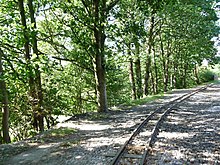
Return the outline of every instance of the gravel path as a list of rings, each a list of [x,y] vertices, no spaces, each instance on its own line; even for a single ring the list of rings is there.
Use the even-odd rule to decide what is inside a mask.
[[[188,89],[186,90],[177,90],[168,95],[165,95],[164,98],[147,104],[135,107],[125,111],[112,111],[105,115],[100,119],[90,119],[90,116],[70,120],[66,122],[58,124],[56,128],[75,128],[76,132],[63,136],[57,137],[52,137],[45,133],[34,138],[13,144],[0,146],[0,164],[7,165],[55,165],[59,164],[66,165],[108,165],[112,158],[105,156],[118,150],[123,143],[127,140],[129,136],[136,127],[143,119],[147,115],[154,109],[160,106],[174,98],[195,89]],[[220,101],[220,84],[208,88],[208,90],[197,94],[181,104],[176,109],[172,111],[162,127],[156,143],[149,160],[148,164],[216,164],[220,164]]]
[[[156,160],[150,161],[152,165],[153,164],[179,165],[186,164],[197,164],[220,165],[220,85],[214,85],[206,90],[195,95],[183,103],[178,106],[169,116],[161,128],[161,132],[159,136],[159,139],[155,145],[156,146],[150,158],[154,158]]]

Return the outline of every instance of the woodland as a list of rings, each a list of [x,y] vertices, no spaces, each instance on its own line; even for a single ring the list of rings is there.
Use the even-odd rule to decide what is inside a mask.
[[[0,143],[8,143],[30,137],[51,127],[55,121],[54,115],[71,115],[92,112],[105,113],[110,108],[127,102],[162,93],[178,88],[185,88],[197,85],[213,79],[213,73],[201,65],[205,58],[211,66],[218,62],[213,38],[218,36],[219,28],[216,22],[218,18],[216,14],[217,2],[213,0],[0,0],[0,106],[2,110],[0,114]]]

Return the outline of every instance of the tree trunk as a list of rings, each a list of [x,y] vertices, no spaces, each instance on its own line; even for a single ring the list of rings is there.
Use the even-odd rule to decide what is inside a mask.
[[[149,81],[151,61],[151,53],[153,41],[153,30],[155,25],[154,24],[154,16],[151,16],[150,23],[149,35],[148,44],[148,52],[147,59],[145,65],[145,81],[144,94],[147,95],[149,94],[148,87],[149,89],[149,84],[148,80]]]
[[[151,70],[150,74],[152,86],[152,93],[155,94],[156,93],[155,90],[156,92],[155,81],[155,77],[153,76],[155,76],[153,72],[153,70]]]
[[[162,59],[163,67],[163,89],[165,93],[167,90],[167,80],[168,76],[166,71],[167,71],[166,67],[167,69],[167,61],[164,50],[164,46],[161,34],[160,36],[160,46]]]
[[[39,68],[35,69],[35,71],[37,73],[36,80],[31,74],[29,77],[29,88],[30,102],[32,106],[33,114],[33,124],[34,128],[38,131],[38,130],[43,131],[43,127],[42,119],[41,115],[39,118],[39,110],[41,107],[39,104],[39,102],[43,100],[40,100],[39,99],[39,93],[38,89],[40,85],[41,81],[39,81],[40,77],[39,73],[38,72]],[[25,15],[24,4],[24,0],[18,0],[19,9],[20,13],[21,21],[23,28],[24,44],[25,53],[25,57],[27,65],[27,70],[29,70],[29,72],[32,72],[32,70],[30,66],[31,55],[30,52],[30,48],[29,43],[30,45],[29,33],[27,29],[26,17]],[[34,48],[33,49],[34,53],[38,54],[37,51],[37,46],[36,37],[36,33],[35,35],[31,37],[35,38],[32,42]],[[29,1],[29,8],[30,12],[31,12],[35,11],[33,9],[32,3],[31,5],[30,2],[33,3],[31,2],[33,1]],[[31,18],[31,22],[33,23],[36,21],[32,18],[34,17],[33,13],[30,13]],[[36,27],[36,25],[33,26]]]
[[[177,74],[178,70],[177,67],[178,69],[176,62],[177,64],[176,60],[173,65],[174,69],[173,80],[173,87],[176,88],[177,88]]]
[[[18,0],[19,9],[21,18],[21,22],[23,27],[23,33],[25,42],[24,44],[25,52],[25,56],[26,60],[30,60],[31,57],[30,56],[29,41],[28,33],[27,28],[26,19],[24,7],[24,0]]]
[[[170,40],[166,41],[168,42],[167,49],[166,61],[165,70],[165,87],[164,91],[167,92],[168,91],[169,75],[170,61],[171,49],[171,45]]]
[[[145,69],[146,67],[145,74],[145,79],[144,94],[147,96],[149,93],[149,86],[150,72],[151,58],[149,55],[147,58]]]
[[[187,75],[188,65],[187,62],[184,66],[184,71],[183,84],[183,88],[186,88],[187,86]]]
[[[6,84],[2,76],[3,76],[3,72],[2,61],[3,52],[0,48],[0,92],[1,90],[0,95],[0,99],[2,103],[2,112],[3,114],[2,119],[2,123],[3,139],[3,143],[9,143],[11,142],[9,134],[9,108],[8,103],[9,103],[8,99],[8,95],[6,87]]]
[[[200,84],[199,73],[199,71],[198,64],[195,64],[195,69],[194,73],[196,78],[196,83],[199,84]]]
[[[37,94],[38,103],[37,108],[38,115],[37,117],[38,121],[38,125],[40,132],[44,131],[44,114],[45,116],[43,109],[43,96],[42,87],[41,80],[41,76],[39,68],[39,66],[37,66],[36,71],[36,81],[35,79]]]
[[[130,58],[129,63],[129,80],[130,78],[131,89],[132,99],[135,100],[137,95],[136,94],[136,87],[134,75],[133,68],[133,60],[134,59]],[[129,49],[128,51],[130,51]]]
[[[174,83],[173,85],[174,81],[174,73],[175,75],[174,66],[174,61],[171,62],[171,66],[170,71],[171,69],[170,74],[170,88],[173,89],[174,87]]]
[[[99,0],[95,0],[93,1],[94,13],[94,19],[95,17],[94,26],[94,31],[93,29],[94,34],[95,54],[94,63],[95,76],[97,92],[97,98],[98,108],[98,112],[106,112],[108,111],[107,104],[106,83],[105,78],[104,56],[104,49],[105,37],[105,33],[104,22],[105,24],[107,18],[106,13],[106,1],[104,0],[100,4],[100,1]],[[102,10],[99,10],[99,5],[101,4],[101,6]]]
[[[26,63],[27,71],[28,69],[30,73],[31,71],[30,67],[29,65],[31,57],[30,55],[29,40],[27,28],[25,12],[24,7],[24,1],[22,0],[18,0],[19,9],[20,13],[21,21],[23,28],[24,44],[25,54],[25,58],[27,65]],[[38,129],[37,122],[37,117],[36,119],[37,114],[34,112],[35,108],[34,101],[36,97],[34,84],[34,80],[33,76],[30,75],[29,78],[29,88],[30,102],[32,106],[34,120],[33,118],[33,125],[36,130]]]
[[[107,110],[107,103],[106,86],[105,77],[105,73],[103,65],[102,58],[99,54],[98,56],[96,56],[94,65],[95,73],[96,86],[97,92],[97,98],[98,108],[98,112],[106,112]]]
[[[140,59],[139,54],[140,56],[140,48],[138,43],[136,43],[135,46],[135,57],[136,55],[135,66],[136,77],[137,91],[137,96],[140,100],[141,97],[143,97],[142,80],[141,71],[141,66]]]
[[[169,56],[166,56],[166,58],[164,64],[164,92],[167,92],[168,90],[169,75]]]
[[[37,117],[38,125],[39,129],[41,132],[44,131],[44,121],[43,104],[43,96],[42,89],[41,78],[41,74],[39,68],[39,66],[38,65],[35,69],[36,75],[35,83],[37,96],[37,110],[36,108],[37,113]],[[37,31],[36,21],[34,15],[33,0],[28,0],[28,4],[30,16],[32,25],[35,25],[33,26],[32,41],[33,53],[37,55],[37,58],[39,58],[38,46],[37,45],[37,38],[36,29]]]
[[[175,54],[176,54],[173,61],[173,65],[174,69],[172,70],[174,70],[173,79],[173,87],[176,88],[181,88],[181,81],[180,83],[181,79],[181,74],[180,74],[182,69],[181,68],[182,66],[181,65],[182,61],[181,60],[182,58],[180,46],[177,46],[175,49]]]
[[[154,63],[153,61],[154,67],[155,77],[154,81],[154,85],[155,89],[154,90],[154,94],[157,94],[158,92],[158,80],[159,82],[158,77],[158,71],[156,57],[156,52],[154,48],[153,49],[154,54],[153,52],[154,58]]]

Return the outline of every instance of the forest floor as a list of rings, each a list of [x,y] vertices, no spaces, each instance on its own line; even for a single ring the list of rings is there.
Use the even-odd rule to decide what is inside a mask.
[[[56,165],[60,164],[65,165],[109,165],[113,158],[105,156],[111,153],[115,153],[128,138],[132,132],[143,119],[147,115],[153,110],[168,102],[174,98],[190,91],[195,90],[195,88],[190,89],[176,90],[169,94],[165,94],[163,98],[141,105],[130,108],[126,110],[115,110],[105,114],[89,114],[71,118],[68,121],[60,123],[54,128],[32,138],[15,143],[6,145],[0,145],[0,164],[5,165]],[[182,103],[174,110],[171,113],[160,129],[159,137],[149,158],[148,164],[172,165],[185,164],[205,164],[220,165],[220,88],[220,84],[216,84],[205,91],[199,93]]]

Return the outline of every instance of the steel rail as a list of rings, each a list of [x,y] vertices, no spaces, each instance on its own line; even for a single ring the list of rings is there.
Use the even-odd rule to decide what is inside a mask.
[[[132,141],[140,132],[145,125],[150,121],[155,114],[163,110],[164,109],[166,109],[157,122],[155,126],[149,139],[149,142],[147,147],[146,147],[140,163],[140,165],[142,165],[146,164],[146,159],[149,152],[149,148],[152,148],[154,142],[159,132],[159,127],[162,121],[167,115],[176,105],[192,96],[193,95],[203,90],[214,84],[209,84],[194,91],[189,93],[187,93],[181,96],[158,108],[149,115],[146,118],[143,122],[139,124],[139,125],[133,132],[130,137],[118,151],[113,159],[111,163],[111,165],[117,165],[120,161],[123,156],[125,151],[126,151],[126,148]]]

